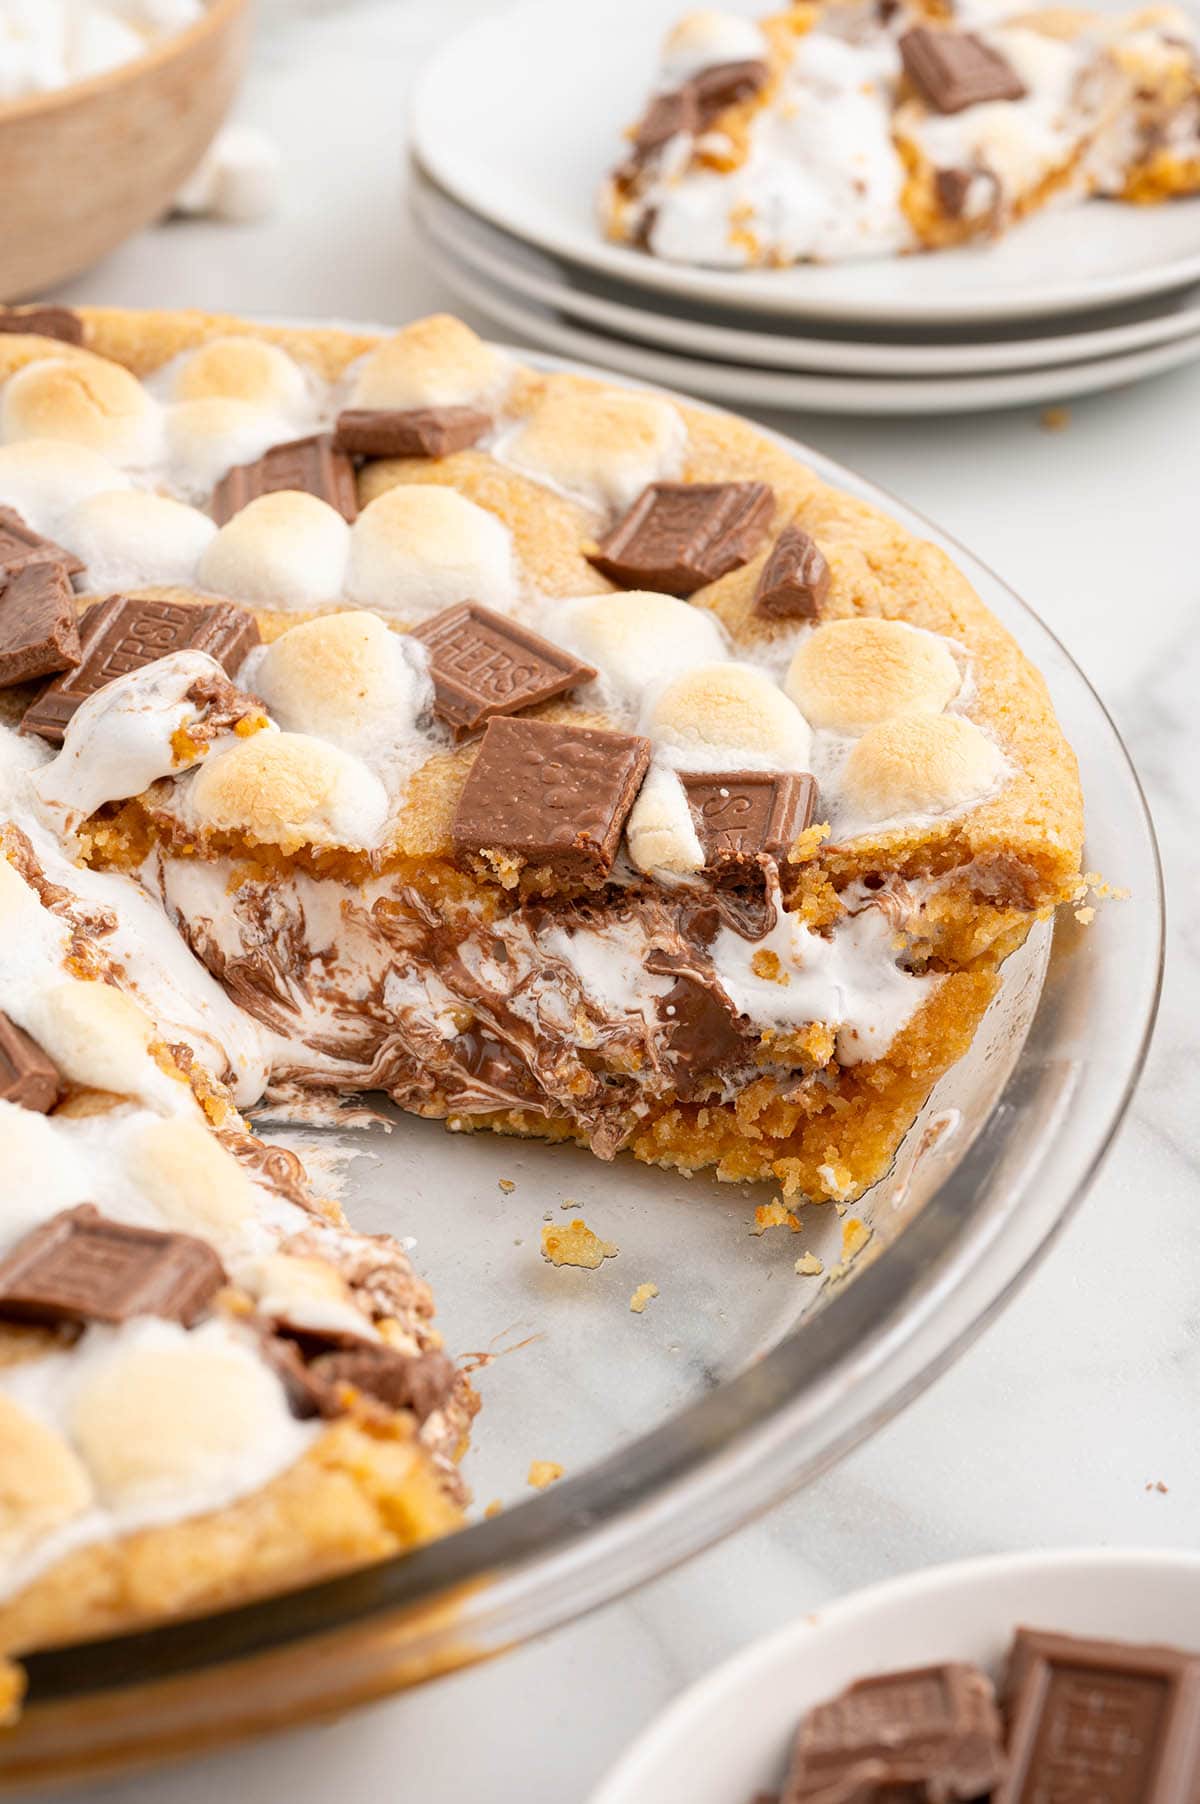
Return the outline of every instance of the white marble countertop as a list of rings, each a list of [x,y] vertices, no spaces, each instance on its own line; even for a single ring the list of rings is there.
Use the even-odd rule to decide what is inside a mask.
[[[1134,753],[1155,812],[1175,906],[1166,1003],[1141,1096],[1088,1202],[1033,1280],[983,1339],[903,1416],[807,1491],[675,1574],[539,1644],[339,1722],[162,1774],[88,1790],[92,1804],[200,1804],[224,1794],[243,1804],[355,1804],[420,1795],[423,1804],[574,1804],[666,1701],[731,1651],[815,1604],[858,1585],[936,1561],[1008,1548],[1076,1544],[1200,1545],[1200,1207],[1200,937],[1191,908],[1200,882],[1196,797],[1200,590],[1196,532],[1200,363],[1175,374],[1073,406],[1066,431],[1046,432],[1035,411],[913,422],[795,418],[793,429],[927,512],[1000,571],[1065,640],[1101,692]],[[405,221],[403,162],[405,91],[425,49],[481,10],[480,0],[266,0],[256,62],[238,114],[271,130],[287,154],[286,200],[274,220],[251,228],[175,222],[135,240],[60,298],[396,321],[452,303],[424,268]]]

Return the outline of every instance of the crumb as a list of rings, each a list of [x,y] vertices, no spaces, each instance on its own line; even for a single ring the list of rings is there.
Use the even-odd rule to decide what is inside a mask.
[[[783,969],[777,953],[768,949],[760,949],[753,954],[750,962],[752,970],[760,979],[782,985],[787,985],[790,981],[789,974]]]
[[[510,1194],[516,1189],[515,1181],[502,1178],[498,1180],[498,1188],[506,1194]]]
[[[658,1287],[652,1282],[646,1282],[639,1285],[631,1298],[629,1307],[631,1312],[640,1314],[644,1312],[648,1301],[659,1295]]]
[[[590,1269],[597,1269],[605,1259],[615,1257],[619,1251],[618,1245],[601,1239],[580,1219],[563,1227],[547,1226],[542,1229],[541,1246],[543,1257],[556,1266],[569,1265]]]
[[[821,1259],[809,1251],[795,1262],[795,1270],[798,1275],[820,1275],[824,1268]]]
[[[1094,906],[1081,906],[1074,911],[1076,921],[1083,925],[1090,925],[1095,918],[1096,912]]]
[[[483,1511],[483,1515],[485,1519],[492,1519],[499,1515],[503,1510],[503,1504],[501,1499],[494,1499],[486,1505]]]
[[[560,1204],[560,1208],[564,1211],[572,1210],[581,1208],[582,1204],[575,1199],[569,1198],[564,1198]]]
[[[1043,429],[1050,432],[1061,432],[1069,426],[1071,419],[1071,414],[1069,409],[1063,406],[1053,406],[1044,409],[1040,416],[1040,423]]]
[[[1168,1494],[1168,1486],[1160,1480],[1147,1482],[1145,1489],[1148,1492],[1155,1492],[1161,1494]]]
[[[842,1261],[846,1262],[853,1258],[871,1238],[871,1230],[858,1218],[850,1218],[843,1223],[842,1238]]]
[[[534,1488],[543,1489],[560,1479],[564,1474],[564,1467],[558,1462],[542,1460],[534,1460],[530,1466],[527,1478],[528,1485]]]
[[[755,1211],[754,1223],[749,1231],[753,1234],[761,1236],[768,1228],[779,1226],[787,1226],[794,1232],[800,1232],[799,1218],[778,1198],[767,1204],[759,1205]]]
[[[818,1167],[818,1175],[829,1197],[840,1202],[848,1200],[853,1193],[853,1180],[847,1166],[827,1163]]]
[[[841,1201],[835,1202],[835,1209],[840,1219],[847,1215],[849,1207],[848,1203]]]

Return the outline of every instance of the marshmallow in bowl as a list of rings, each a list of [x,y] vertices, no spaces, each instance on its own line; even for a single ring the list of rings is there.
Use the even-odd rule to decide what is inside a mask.
[[[14,508],[32,529],[53,536],[66,515],[78,504],[89,497],[130,487],[130,479],[118,468],[96,452],[77,445],[37,438],[0,445],[0,505]]]
[[[996,787],[1006,771],[1005,761],[997,745],[972,722],[961,715],[911,714],[894,717],[870,728],[855,744],[840,774],[846,812],[857,821],[876,823],[906,817],[946,813],[981,799]]]
[[[217,530],[211,519],[197,509],[164,496],[136,489],[109,489],[84,498],[66,515],[61,531],[61,542],[85,562],[87,587],[91,592],[158,585],[193,585],[201,557]]]
[[[714,614],[663,593],[630,590],[557,602],[545,614],[546,634],[596,668],[619,702],[636,704],[647,686],[688,670],[692,665],[718,662],[726,653],[721,628]]]
[[[731,762],[747,766],[806,772],[810,766],[812,738],[808,723],[795,705],[761,670],[746,664],[729,662],[696,666],[661,689],[643,715],[643,729],[670,763],[685,770],[719,769]]]
[[[356,366],[348,401],[349,408],[399,410],[468,405],[485,405],[498,399],[512,380],[512,361],[502,352],[482,341],[467,325],[447,315],[436,315],[412,324],[374,350]]]
[[[553,384],[530,413],[496,448],[496,455],[520,471],[605,514],[624,512],[649,484],[680,474],[688,433],[675,405],[653,396]]]
[[[685,15],[671,30],[664,41],[660,64],[661,85],[666,89],[679,88],[703,70],[716,66],[765,60],[768,50],[767,40],[753,20],[707,7]]]
[[[199,560],[198,573],[201,586],[232,599],[280,610],[309,610],[338,600],[344,590],[351,531],[340,512],[316,496],[293,490],[282,490],[258,496],[218,530]]]
[[[153,38],[183,29],[203,16],[202,0],[88,0],[0,0],[0,102],[52,91],[103,74],[143,55]]]
[[[518,594],[511,536],[506,526],[495,516],[450,487],[423,483],[393,487],[367,505],[352,528],[347,592],[349,599],[388,618],[407,621],[425,618],[468,597],[501,613],[510,612]]]
[[[60,440],[96,452],[122,468],[144,467],[154,462],[161,450],[161,423],[158,408],[143,385],[122,366],[102,358],[77,353],[69,357],[51,357],[30,362],[11,376],[5,386],[0,414],[0,431],[6,443],[31,439]]]
[[[852,735],[897,715],[912,713],[939,714],[961,689],[961,674],[945,640],[900,621],[870,617],[860,617],[823,623],[802,640],[793,658],[784,683],[788,693],[815,727]]]

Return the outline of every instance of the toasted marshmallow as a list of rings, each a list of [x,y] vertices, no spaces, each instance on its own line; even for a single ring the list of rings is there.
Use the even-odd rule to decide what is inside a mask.
[[[660,67],[662,85],[667,88],[679,87],[703,70],[717,65],[763,60],[769,50],[764,35],[752,20],[714,9],[700,9],[683,16],[671,30],[664,41]]]
[[[646,687],[700,664],[718,662],[725,653],[724,637],[716,617],[706,610],[657,592],[630,591],[578,598],[550,605],[542,621],[548,637],[574,652],[597,669],[621,701],[636,703]]]
[[[219,1239],[250,1217],[254,1204],[254,1189],[242,1165],[197,1120],[157,1120],[140,1124],[126,1147],[126,1170],[133,1185],[150,1201],[169,1227],[187,1232],[211,1234]]]
[[[181,402],[218,398],[236,399],[255,407],[295,414],[304,411],[310,395],[305,375],[299,365],[279,347],[249,336],[227,336],[212,339],[189,353],[177,364],[171,388],[171,399]]]
[[[187,498],[206,502],[217,482],[234,466],[255,461],[274,445],[284,443],[296,435],[293,421],[273,410],[269,412],[247,401],[212,394],[202,398],[176,402],[165,410],[166,449],[171,485]]]
[[[347,1285],[335,1268],[323,1260],[278,1253],[261,1260],[249,1282],[262,1316],[319,1333],[346,1332],[365,1339],[378,1338],[372,1325],[353,1302]]]
[[[86,563],[86,588],[91,592],[158,585],[193,586],[200,557],[217,531],[212,519],[192,507],[167,497],[138,490],[104,490],[77,503],[64,520],[60,541]]]
[[[828,622],[815,628],[799,645],[785,679],[786,690],[814,726],[852,735],[896,716],[913,713],[938,714],[958,692],[962,682],[959,669],[944,640],[899,621],[862,617]]]
[[[339,599],[344,592],[350,545],[350,529],[339,511],[316,496],[299,491],[283,490],[258,496],[220,528],[199,561],[198,572],[201,585],[225,596],[279,610],[310,610]]]
[[[300,1424],[291,1421],[281,1384],[259,1356],[222,1321],[210,1321],[189,1332],[171,1322],[144,1319],[107,1338],[85,1363],[70,1400],[70,1432],[104,1501],[111,1509],[140,1508],[194,1494],[222,1499],[254,1487],[265,1468],[279,1465],[280,1443],[302,1447],[306,1438]]]
[[[370,353],[355,368],[348,405],[352,408],[405,410],[495,402],[511,381],[513,369],[511,358],[480,339],[469,327],[449,315],[436,315],[415,322]]]
[[[291,848],[306,845],[364,849],[376,844],[389,811],[386,789],[361,760],[323,740],[299,733],[261,733],[215,756],[200,767],[191,790],[191,805],[198,823],[212,830],[243,832],[256,841]]]
[[[0,1189],[0,1254],[52,1214],[89,1197],[90,1171],[49,1117],[7,1101],[0,1101],[0,1142],[3,1146],[4,1182]]]
[[[840,776],[845,809],[856,820],[872,823],[906,817],[945,813],[979,800],[997,787],[1007,767],[999,748],[974,724],[960,715],[909,714],[885,721],[869,729],[852,749]]]
[[[265,647],[253,670],[253,689],[266,701],[273,717],[285,730],[307,731],[344,748],[359,750],[381,738],[391,741],[411,733],[426,689],[396,634],[376,615],[361,609],[326,615],[296,626]]]
[[[704,855],[682,783],[674,770],[655,765],[651,769],[634,804],[627,826],[628,848],[633,864],[643,872],[664,872],[681,876],[698,872],[704,865]]]
[[[673,766],[691,770],[718,769],[731,761],[747,767],[804,771],[810,766],[811,733],[807,722],[797,708],[766,675],[754,668],[737,662],[700,665],[665,685],[643,715],[643,729]]]
[[[352,529],[348,589],[350,599],[389,618],[410,621],[423,618],[470,598],[501,612],[509,612],[518,594],[511,537],[501,520],[448,486],[422,483],[393,487],[366,506]]]
[[[3,438],[10,443],[25,439],[60,440],[96,452],[120,467],[143,467],[154,461],[161,451],[161,419],[159,409],[141,383],[122,366],[98,357],[76,356],[41,359],[26,365],[11,377],[5,387],[0,422]]]
[[[0,504],[14,508],[34,530],[52,536],[72,508],[91,495],[130,487],[128,476],[94,451],[50,439],[33,439],[0,446]]]
[[[29,1030],[68,1082],[87,1088],[135,1097],[158,1087],[149,1075],[152,1064],[147,1054],[154,1032],[149,1016],[127,994],[102,981],[64,981],[43,991],[25,1014]]]
[[[497,455],[521,471],[606,514],[626,510],[648,484],[679,475],[688,438],[683,418],[672,403],[655,397],[612,390],[596,391],[551,385],[530,415],[497,447]]]
[[[94,1492],[87,1471],[66,1440],[47,1424],[20,1408],[16,1402],[0,1392],[0,1555],[7,1560],[16,1558],[36,1540],[86,1511],[93,1502]]]

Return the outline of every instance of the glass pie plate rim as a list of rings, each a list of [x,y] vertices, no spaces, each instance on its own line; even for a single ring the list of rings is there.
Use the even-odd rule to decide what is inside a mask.
[[[1163,971],[1163,888],[1153,824],[1129,755],[1101,701],[1054,635],[1016,594],[963,546],[882,489],[798,440],[754,422],[766,438],[947,551],[1043,672],[1080,760],[1092,822],[1111,835],[1110,811],[1125,818],[1105,874],[1135,887],[1135,902],[1106,906],[1091,930],[1059,925],[1030,1032],[981,1132],[900,1235],[758,1361],[603,1460],[496,1516],[416,1550],[350,1573],[222,1611],[27,1656],[29,1696],[21,1727],[0,1737],[0,1791],[15,1774],[57,1777],[52,1740],[80,1709],[89,1722],[68,1758],[72,1772],[118,1766],[334,1710],[501,1651],[595,1608],[688,1557],[795,1490],[884,1423],[965,1349],[1027,1276],[1089,1187],[1134,1094],[1153,1028]],[[230,1706],[226,1724],[189,1732],[188,1686],[215,1678]],[[255,1664],[278,1691],[281,1657],[295,1684],[294,1713],[255,1693]],[[522,347],[504,347],[534,366],[640,383]],[[1021,1141],[1014,1181],[968,1208],[973,1193]],[[1083,932],[1116,939],[1126,982],[1103,952],[1077,956]],[[332,1636],[343,1648],[349,1635],[369,1648],[362,1658],[335,1663],[314,1657]],[[147,1730],[144,1699],[181,1720],[169,1737]],[[28,1726],[45,1751],[20,1761]],[[1019,1131],[1037,1105],[1041,1132]],[[717,415],[724,411],[676,394],[674,398]],[[1098,996],[1076,995],[1087,974]]]

